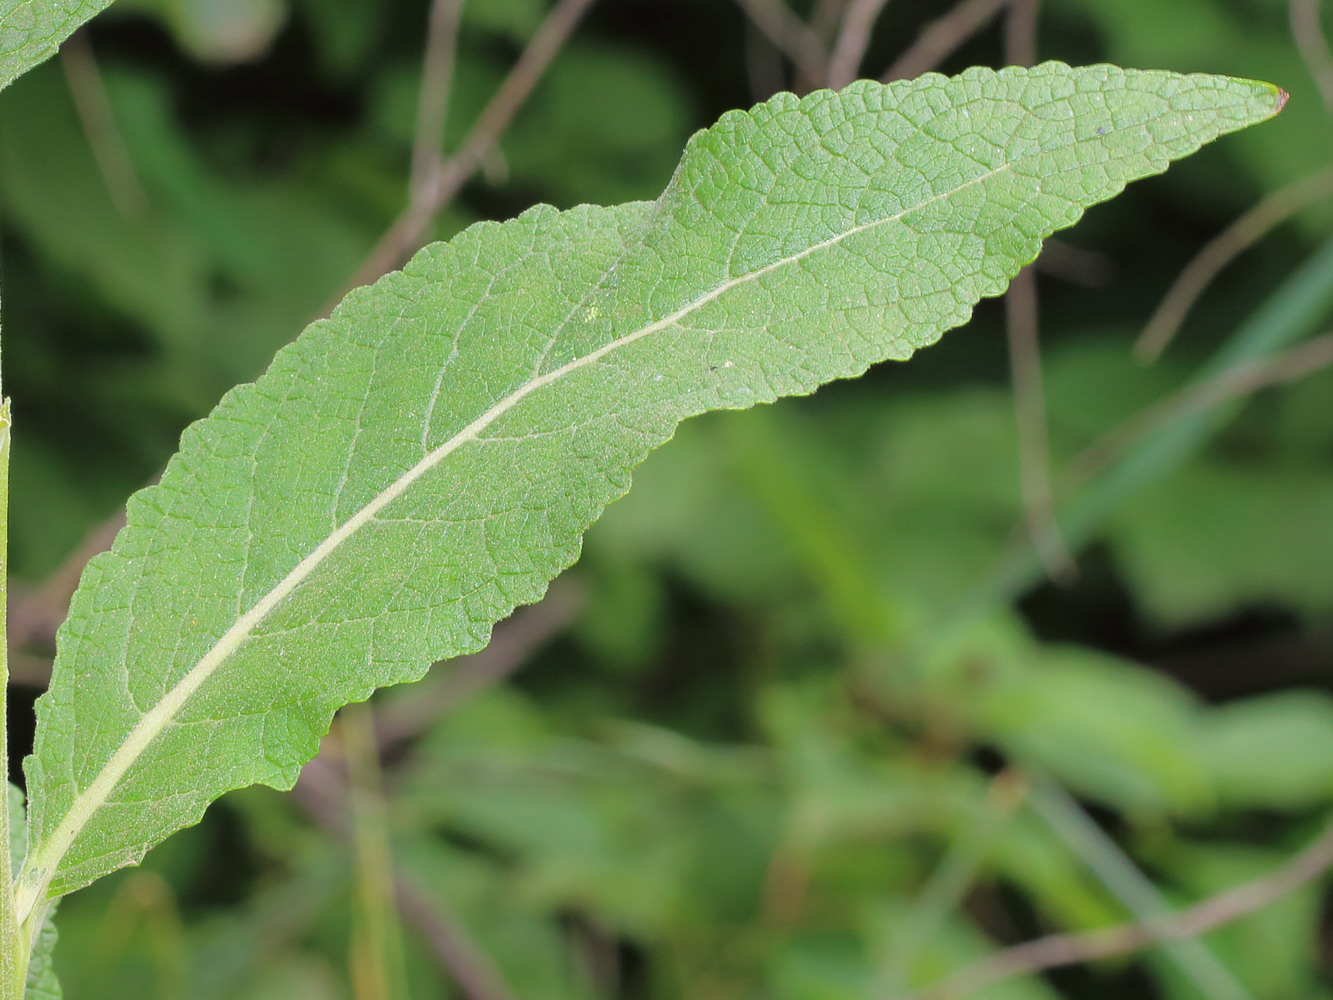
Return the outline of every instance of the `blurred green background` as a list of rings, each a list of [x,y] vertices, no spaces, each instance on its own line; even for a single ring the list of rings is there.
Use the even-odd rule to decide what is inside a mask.
[[[392,996],[478,1000],[887,1000],[932,983],[1009,943],[1144,918],[1271,871],[1321,831],[1333,804],[1333,369],[1283,367],[1333,316],[1333,210],[1314,198],[1224,272],[1155,365],[1136,362],[1132,344],[1175,277],[1207,241],[1266,196],[1333,165],[1333,121],[1297,45],[1321,51],[1308,25],[1293,36],[1286,0],[1045,0],[1036,23],[1038,57],[1267,78],[1293,94],[1284,114],[1139,184],[1059,238],[1037,269],[1051,492],[1078,567],[1047,579],[1025,526],[1004,303],[984,302],[972,323],[914,359],[776,406],[692,420],[636,474],[634,491],[608,511],[550,601],[500,626],[495,650],[372,701],[382,754],[368,753],[364,714],[340,726],[294,796],[257,788],[231,795],[147,859],[62,903],[57,964],[70,1000],[314,1000]],[[122,0],[0,97],[0,229],[6,389],[15,402],[11,602],[20,623],[12,757],[22,756],[51,648],[51,621],[80,548],[166,461],[180,432],[333,301],[406,202],[428,0]],[[561,207],[655,197],[692,130],[803,80],[742,8],[729,0],[599,0],[562,49],[476,178],[437,218],[435,237],[545,201]],[[1315,884],[1198,941],[1010,981],[970,995],[994,999],[1333,997],[1324,896]],[[544,18],[543,0],[466,0],[443,151],[453,151]],[[862,71],[879,76],[952,4],[891,0],[878,18]],[[994,8],[936,67],[1005,63],[1007,10]],[[826,53],[853,2],[790,0]],[[1204,406],[1218,373],[1239,371],[1226,402]]]

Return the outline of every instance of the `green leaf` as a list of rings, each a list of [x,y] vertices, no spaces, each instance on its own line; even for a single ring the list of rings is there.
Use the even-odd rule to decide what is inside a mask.
[[[113,0],[0,0],[0,90],[27,70],[54,55],[60,44],[80,26],[109,5]]]
[[[995,695],[979,699],[978,710],[1009,756],[1049,771],[1064,784],[1091,797],[1126,810],[1151,813],[1196,810],[1208,802],[1208,774],[1198,751],[1197,708],[1185,689],[1160,674],[1104,654],[1075,647],[1046,647],[1031,650],[1031,672]]]
[[[1199,736],[1201,753],[1216,781],[1222,803],[1237,808],[1265,808],[1294,811],[1322,807],[1333,793],[1333,699],[1319,691],[1298,690],[1249,698],[1212,709],[1204,718]]]
[[[542,205],[505,224],[483,223],[418,254],[405,269],[349,296],[329,321],[313,324],[256,383],[233,390],[207,419],[190,427],[159,485],[137,494],[115,548],[91,562],[61,633],[51,689],[40,702],[36,751],[27,761],[34,845],[18,886],[25,911],[137,859],[227,790],[253,783],[290,787],[337,709],[381,686],[418,678],[432,661],[480,648],[497,618],[541,595],[549,580],[578,556],[581,532],[629,485],[630,471],[688,415],[802,394],[889,357],[902,359],[966,320],[978,299],[999,294],[1051,231],[1208,140],[1275,114],[1285,97],[1276,87],[1244,80],[1053,64],[883,85],[861,82],[838,94],[781,95],[693,137],[672,183],[656,202],[558,212]]]
[[[52,911],[49,910],[34,948],[28,970],[25,988],[25,1000],[62,1000],[62,990],[53,968],[53,953],[58,937],[58,933],[51,917]]]
[[[1112,521],[1111,543],[1144,609],[1160,621],[1175,627],[1222,617],[1243,606],[1283,605],[1319,621],[1333,609],[1333,581],[1326,569],[1333,561],[1333,521],[1327,516],[1333,499],[1333,477],[1323,462],[1303,469],[1274,456],[1262,454],[1231,462],[1224,456],[1202,456],[1121,506]],[[1284,512],[1280,518],[1255,518],[1255,510]]]
[[[172,0],[137,0],[136,7],[145,13],[152,12],[170,29],[180,47],[201,62],[219,64],[244,62],[258,58],[268,49],[284,25],[289,13],[289,0],[225,0],[221,2],[208,2]],[[317,20],[337,21],[341,19],[342,11],[329,11]]]

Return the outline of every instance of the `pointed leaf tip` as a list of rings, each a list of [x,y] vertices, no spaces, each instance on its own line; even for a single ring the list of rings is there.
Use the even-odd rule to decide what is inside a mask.
[[[231,391],[210,417],[190,427],[159,485],[136,496],[116,545],[90,562],[61,631],[51,686],[39,703],[36,748],[26,762],[34,841],[18,885],[24,904],[67,892],[136,859],[227,790],[255,783],[289,788],[338,708],[377,687],[418,678],[432,661],[480,648],[495,621],[542,594],[549,580],[577,557],[582,532],[629,484],[630,472],[689,415],[803,394],[890,357],[902,359],[967,320],[979,299],[998,295],[1053,231],[1209,141],[1272,116],[1281,91],[1254,81],[1049,63],[1029,69],[987,70],[777,98],[695,135],[668,189],[657,201],[560,211],[540,206],[507,223],[474,226],[349,299],[286,348],[259,382]]]

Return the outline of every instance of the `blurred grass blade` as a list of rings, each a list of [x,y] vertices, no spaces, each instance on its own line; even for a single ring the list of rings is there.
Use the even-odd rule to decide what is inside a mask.
[[[373,716],[368,705],[350,705],[338,718],[346,758],[353,853],[356,872],[357,896],[349,958],[353,993],[357,1000],[387,1000],[408,996],[402,941],[403,936],[395,896],[396,879],[388,809],[385,797]]]
[[[1156,886],[1063,788],[1044,776],[1037,775],[1029,800],[1034,809],[1119,901],[1137,923],[1146,924],[1172,913],[1172,907]],[[1241,984],[1228,966],[1215,955],[1206,942],[1197,938],[1162,942],[1161,948],[1183,977],[1192,982],[1200,995],[1210,1000],[1253,1000],[1252,994]]]
[[[1082,493],[1056,513],[1061,536],[1074,548],[1087,543],[1125,501],[1172,471],[1197,450],[1244,402],[1238,398],[1209,408],[1183,410],[1169,426],[1155,426]],[[1203,386],[1243,365],[1273,357],[1288,346],[1315,331],[1333,306],[1333,239],[1313,253],[1234,334],[1207,364],[1201,367],[1191,386]],[[1030,547],[1014,553],[995,575],[966,605],[973,610],[1008,601],[1041,579],[1041,567]]]
[[[629,486],[630,472],[688,416],[806,393],[886,358],[903,359],[966,320],[979,298],[997,295],[1054,230],[1207,141],[1276,114],[1286,96],[1275,87],[1250,81],[1048,63],[1032,69],[970,70],[958,76],[777,97],[694,136],[669,187],[657,201],[560,212],[542,205],[507,223],[477,225],[346,300],[329,320],[311,325],[256,384],[239,387],[188,432],[159,484],[136,495],[114,548],[91,562],[62,631],[50,689],[39,703],[36,748],[27,762],[34,846],[18,882],[23,913],[138,858],[227,790],[255,783],[289,788],[337,709],[383,686],[419,678],[431,661],[479,649],[496,620],[541,595],[550,579],[578,556],[582,531]]]

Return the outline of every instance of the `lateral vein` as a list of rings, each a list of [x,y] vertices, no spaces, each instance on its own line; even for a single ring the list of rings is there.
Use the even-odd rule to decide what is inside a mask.
[[[77,795],[52,835],[30,852],[19,878],[17,905],[20,919],[25,921],[43,897],[64,856],[91,817],[106,803],[116,786],[153,741],[169,727],[190,698],[231,654],[238,650],[258,624],[301,585],[332,553],[429,471],[462,446],[477,439],[485,429],[532,394],[575,371],[593,365],[607,355],[677,323],[733,289],[835,245],[862,232],[904,220],[906,216],[1014,167],[1007,162],[944,192],[937,193],[893,215],[863,223],[770,264],[728,280],[661,319],[637,329],[522,385],[430,452],[367,503],[326,538],[229,628],[161,700],[144,714],[87,788]]]

